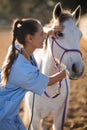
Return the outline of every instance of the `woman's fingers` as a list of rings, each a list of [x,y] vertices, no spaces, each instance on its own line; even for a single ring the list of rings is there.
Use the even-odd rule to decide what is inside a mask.
[[[58,25],[54,26],[53,30],[54,32],[63,31],[64,27],[63,25],[57,26]]]

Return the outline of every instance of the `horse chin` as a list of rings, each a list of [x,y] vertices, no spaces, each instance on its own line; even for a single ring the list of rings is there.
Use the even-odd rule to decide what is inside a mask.
[[[69,79],[72,80],[78,80],[78,78],[74,77],[70,77],[69,75]]]
[[[81,77],[83,73],[82,73],[78,75],[69,75],[69,79],[72,80],[77,80]]]

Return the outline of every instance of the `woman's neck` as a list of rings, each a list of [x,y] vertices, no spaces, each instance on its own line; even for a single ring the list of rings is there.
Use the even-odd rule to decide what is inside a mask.
[[[22,53],[29,61],[30,59],[30,58],[32,55],[34,50],[29,48],[23,47],[22,49]]]

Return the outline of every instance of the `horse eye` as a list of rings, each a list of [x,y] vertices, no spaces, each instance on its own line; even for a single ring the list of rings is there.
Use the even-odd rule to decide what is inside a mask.
[[[56,36],[61,37],[63,37],[63,33],[59,31],[57,33],[56,31]]]

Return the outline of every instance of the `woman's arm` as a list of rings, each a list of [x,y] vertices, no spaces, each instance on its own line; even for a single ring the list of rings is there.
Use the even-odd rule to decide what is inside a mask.
[[[57,82],[62,80],[62,79],[66,77],[66,71],[64,70],[51,76],[49,78],[48,86],[50,86]]]

